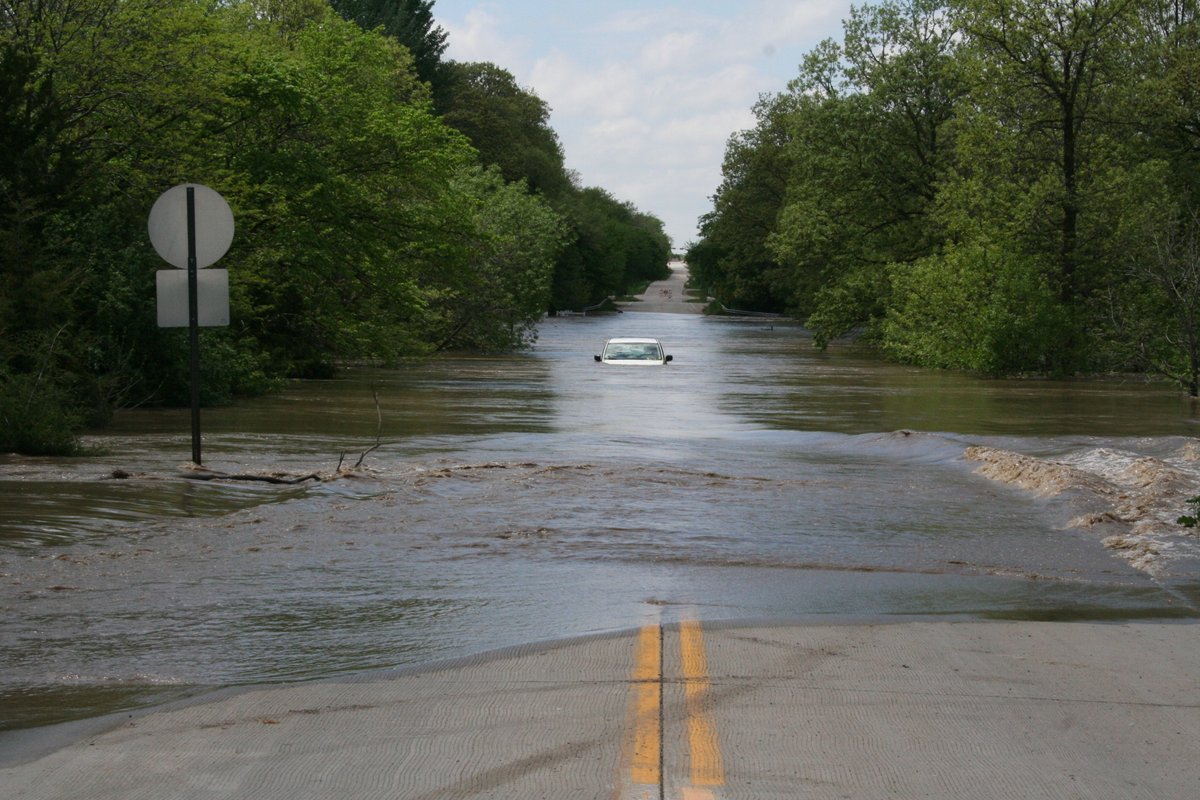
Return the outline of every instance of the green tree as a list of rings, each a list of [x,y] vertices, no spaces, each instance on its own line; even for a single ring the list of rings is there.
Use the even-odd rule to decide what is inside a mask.
[[[556,266],[551,303],[551,309],[578,309],[594,305],[635,285],[669,275],[670,242],[658,219],[638,211],[633,205],[619,201],[603,189],[591,187],[573,191],[555,201],[555,207],[564,218],[567,226],[567,241]]]
[[[568,240],[556,267],[552,305],[553,309],[578,309],[593,305],[623,289],[624,251],[619,240],[620,228],[613,214],[617,203],[607,192],[593,188],[573,192],[555,204],[565,218],[568,228]]]
[[[424,341],[426,298],[422,280],[467,227],[458,218],[460,201],[451,181],[474,161],[468,142],[434,116],[425,90],[417,83],[407,51],[390,39],[327,18],[269,46],[276,32],[247,29],[247,49],[228,90],[236,122],[224,132],[228,142],[227,162],[236,178],[229,190],[234,198],[244,197],[242,299],[252,310],[245,330],[270,352],[280,368],[300,375],[326,371],[337,358],[375,358],[389,360],[426,349],[433,343]]]
[[[442,57],[448,45],[446,31],[436,24],[433,15],[434,0],[329,0],[330,5],[346,19],[356,23],[366,30],[380,28],[385,35],[393,38],[406,47],[412,55],[417,74],[421,80],[438,86],[441,80]]]
[[[896,265],[893,277],[893,294],[883,324],[883,351],[897,360],[942,368],[962,369],[1000,375],[1025,370],[1045,368],[1068,322],[1054,293],[1037,268],[1010,247],[977,240],[904,265]]]
[[[804,58],[800,74],[783,94],[762,99],[755,107],[758,127],[730,139],[713,211],[702,219],[701,238],[686,255],[700,285],[725,303],[766,310],[785,310],[807,320],[819,344],[855,329],[874,331],[885,313],[890,292],[889,264],[904,264],[934,252],[944,235],[935,212],[939,185],[954,157],[951,127],[957,102],[967,90],[957,60],[955,33],[941,2],[911,0],[852,9],[843,45],[827,40]]]
[[[662,221],[655,217],[640,211],[629,202],[624,205],[629,214],[626,222],[627,234],[626,263],[624,280],[626,288],[647,282],[665,279],[671,274],[667,264],[671,257],[670,239],[666,234]]]
[[[1200,125],[1196,124],[1200,91],[1200,24],[1196,0],[906,0],[853,9],[843,43],[825,42],[808,55],[787,92],[759,105],[760,126],[730,141],[721,189],[688,258],[704,284],[728,295],[750,287],[806,318],[818,344],[847,331],[863,332],[896,359],[989,372],[1148,369],[1170,375],[1192,391],[1191,210],[1200,206]]]
[[[1200,107],[1200,4],[1195,0],[1152,0],[1140,5],[1137,11],[1137,35],[1131,43],[1132,57],[1127,79],[1115,115],[1124,121],[1135,150],[1127,157],[1135,164],[1153,160],[1167,163],[1171,191],[1187,206],[1200,206],[1200,119],[1195,111]]]
[[[548,309],[584,308],[639,282],[665,277],[670,245],[659,220],[615,199],[601,189],[578,189],[564,166],[564,157],[559,140],[549,123],[550,107],[532,92],[519,86],[512,74],[494,64],[448,62],[444,67],[445,84],[438,103],[446,123],[465,134],[476,148],[483,164],[497,166],[504,179],[548,200],[567,224],[568,238],[557,259]]]
[[[458,173],[453,186],[464,202],[465,237],[453,253],[446,251],[445,256],[455,262],[453,268],[440,270],[432,282],[436,289],[427,302],[431,313],[432,337],[438,349],[506,350],[526,345],[535,337],[536,327],[549,304],[555,260],[562,246],[566,232],[561,217],[542,199],[529,193],[523,184],[506,182],[495,167],[487,170],[475,168]]]
[[[0,177],[0,286],[4,300],[0,302],[0,394],[20,393],[22,384],[37,391],[21,402],[56,422],[48,426],[26,416],[19,446],[28,452],[39,449],[34,439],[59,426],[71,435],[88,415],[94,420],[134,391],[148,391],[139,370],[145,356],[130,351],[130,342],[142,327],[143,290],[152,292],[153,272],[129,280],[147,261],[128,251],[129,235],[145,240],[145,209],[138,209],[139,226],[131,213],[147,170],[147,154],[162,147],[185,108],[204,109],[208,98],[206,81],[177,79],[193,68],[205,74],[213,59],[195,44],[213,29],[197,3],[148,0],[50,0],[34,3],[4,1],[0,6],[0,56],[5,105],[0,120],[0,136],[21,155]],[[115,339],[106,325],[108,310],[121,306],[130,312]]]
[[[1146,251],[1130,265],[1134,276],[1160,297],[1161,304],[1167,309],[1165,324],[1139,342],[1141,353],[1149,368],[1173,380],[1186,389],[1191,397],[1200,397],[1200,210],[1185,207],[1166,215],[1145,232]]]
[[[201,181],[223,192],[234,207],[239,232],[224,262],[233,275],[233,329],[203,331],[206,401],[270,386],[275,378],[341,357],[385,357],[432,348],[418,272],[454,234],[450,221],[460,206],[450,180],[474,160],[468,142],[436,118],[406,49],[335,17],[325,4],[311,0],[276,0],[213,5],[197,0],[49,0],[43,3],[7,3],[0,11],[0,86],[8,100],[0,117],[0,137],[29,156],[0,175],[1,252],[0,375],[5,409],[41,409],[73,431],[85,410],[96,420],[114,405],[185,397],[179,332],[157,330],[154,321],[154,270],[163,267],[146,242],[145,216],[158,192],[183,181]],[[26,417],[26,430],[46,428]]]
[[[1121,51],[1129,36],[1137,0],[969,0],[962,5],[961,22],[979,56],[973,100],[990,111],[991,133],[1003,132],[1019,144],[1014,161],[971,162],[965,168],[982,170],[990,180],[1015,181],[1025,186],[1036,185],[1041,208],[1034,210],[1029,220],[1032,251],[1054,252],[1055,274],[1051,276],[1063,302],[1069,306],[1092,289],[1096,277],[1081,275],[1081,217],[1087,207],[1090,142],[1100,135],[1102,101],[1125,76]]]
[[[497,165],[505,179],[511,182],[525,180],[531,191],[558,198],[572,187],[563,163],[563,153],[557,135],[549,124],[550,109],[547,104],[530,91],[522,89],[510,73],[493,64],[450,62],[445,65],[445,99],[442,103],[443,119],[470,139],[485,165]]]
[[[756,128],[733,135],[727,144],[722,169],[722,181],[713,198],[714,209],[701,219],[701,239],[690,246],[686,255],[690,277],[697,287],[728,307],[760,311],[782,311],[790,305],[802,305],[808,286],[794,285],[782,286],[777,276],[780,266],[767,247],[767,240],[774,230],[787,193],[789,172],[787,146],[790,136],[786,122],[793,100],[789,95],[762,98],[755,106]]]
[[[1099,341],[1109,361],[1161,374],[1175,381],[1193,396],[1197,395],[1197,263],[1197,211],[1200,206],[1200,79],[1200,5],[1194,0],[1155,0],[1138,5],[1134,33],[1128,45],[1130,67],[1114,112],[1126,134],[1104,175],[1106,203],[1103,208],[1115,273],[1097,307],[1112,314],[1104,338]]]
[[[1167,377],[1196,397],[1200,391],[1200,211],[1188,204],[1186,193],[1179,192],[1173,164],[1152,159],[1122,173],[1111,193],[1125,199],[1125,209],[1113,232],[1113,248],[1121,253],[1121,271],[1105,290],[1103,307],[1109,316],[1107,335],[1096,343],[1104,349],[1108,361]]]
[[[801,74],[789,88],[796,101],[790,120],[791,171],[787,200],[768,244],[792,286],[805,287],[806,301],[794,303],[798,310],[809,311],[808,322],[820,343],[859,327],[872,331],[885,312],[890,292],[889,264],[905,264],[934,252],[944,234],[935,212],[939,185],[953,161],[952,125],[958,103],[967,91],[957,53],[957,37],[942,3],[927,0],[855,8],[846,24],[845,45],[824,44],[806,60]]]

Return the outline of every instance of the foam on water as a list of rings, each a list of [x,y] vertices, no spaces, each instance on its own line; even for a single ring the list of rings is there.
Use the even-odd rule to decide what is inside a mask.
[[[1173,564],[1193,565],[1200,560],[1200,536],[1197,528],[1181,525],[1178,518],[1192,511],[1188,501],[1200,494],[1200,445],[1188,440],[1171,453],[1158,457],[1107,446],[1082,449],[1053,460],[989,447],[969,447],[965,452],[966,459],[982,463],[977,472],[994,480],[1017,485],[1041,497],[1055,497],[1071,493],[1089,508],[1069,521],[1070,528],[1103,528],[1108,532],[1102,543],[1138,569],[1156,576],[1168,576]]]

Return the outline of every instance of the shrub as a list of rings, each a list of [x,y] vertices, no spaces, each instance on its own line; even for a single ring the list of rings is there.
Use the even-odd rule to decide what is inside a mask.
[[[1068,361],[1072,337],[1070,318],[1050,288],[1037,261],[980,242],[948,247],[945,252],[905,265],[893,265],[893,297],[883,324],[883,349],[891,356],[902,361],[935,367],[961,369],[999,375],[1027,371],[1051,372],[1062,369]]]
[[[83,423],[83,414],[72,402],[68,393],[42,375],[23,374],[15,375],[0,374],[0,452],[16,452],[28,455],[77,455],[80,451],[78,435]]]

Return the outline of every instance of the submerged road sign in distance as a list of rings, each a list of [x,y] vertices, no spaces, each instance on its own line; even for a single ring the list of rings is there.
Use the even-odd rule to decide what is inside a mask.
[[[156,251],[166,262],[187,271],[178,278],[160,271],[157,276],[158,322],[160,327],[189,327],[189,364],[192,426],[192,461],[201,465],[199,331],[200,325],[227,325],[229,320],[227,271],[201,279],[200,269],[210,266],[224,255],[232,242],[234,227],[232,212],[223,197],[211,188],[197,184],[182,184],[165,191],[153,204],[148,221],[149,236]]]

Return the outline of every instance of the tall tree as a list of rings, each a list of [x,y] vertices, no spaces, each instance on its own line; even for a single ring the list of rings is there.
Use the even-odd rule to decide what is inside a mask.
[[[1136,327],[1141,334],[1133,343],[1148,369],[1174,380],[1194,398],[1200,397],[1200,211],[1184,207],[1155,219],[1146,219],[1142,238],[1143,250],[1130,255],[1129,267],[1133,278],[1152,291],[1156,306],[1166,309],[1165,315],[1143,314]]]
[[[761,98],[753,109],[758,122],[755,128],[735,134],[728,141],[722,167],[722,181],[713,197],[713,211],[701,218],[701,239],[690,247],[687,256],[691,278],[701,289],[728,307],[760,311],[782,311],[790,305],[803,304],[804,288],[784,284],[778,280],[779,262],[767,249],[767,239],[776,228],[778,217],[786,198],[789,173],[787,147],[790,136],[786,116],[794,101],[788,95]]]
[[[869,332],[883,315],[890,289],[889,264],[909,263],[934,251],[943,235],[935,211],[939,185],[952,161],[953,143],[949,128],[966,87],[957,56],[958,39],[942,3],[932,0],[908,0],[852,9],[843,47],[825,43],[808,59],[790,89],[795,101],[789,124],[792,172],[789,180],[788,199],[768,244],[774,256],[790,267],[794,285],[813,287],[807,307],[809,323],[821,343],[864,325]]]
[[[962,24],[982,57],[976,98],[993,109],[1000,124],[1026,144],[1022,158],[1033,164],[1040,161],[1056,180],[1055,211],[1042,221],[1057,237],[1055,283],[1062,301],[1069,305],[1090,288],[1080,275],[1080,217],[1085,203],[1081,183],[1088,151],[1087,144],[1107,91],[1124,77],[1119,51],[1128,39],[1132,16],[1140,0],[967,0],[962,6]]]
[[[1149,0],[1138,9],[1138,35],[1132,44],[1133,55],[1125,99],[1117,111],[1130,125],[1133,141],[1145,147],[1134,155],[1136,160],[1154,158],[1169,162],[1172,179],[1185,204],[1200,208],[1200,97],[1200,3],[1196,0]]]
[[[498,166],[504,178],[510,182],[524,180],[531,191],[557,196],[570,189],[570,181],[563,163],[563,153],[557,135],[549,124],[550,107],[532,92],[520,87],[511,73],[491,63],[448,62],[445,66],[445,99],[442,104],[443,119],[468,137],[479,152],[483,164]]]
[[[384,34],[394,38],[406,47],[412,54],[417,74],[422,80],[435,86],[439,85],[442,58],[447,46],[447,32],[436,24],[433,14],[434,0],[330,0],[330,5],[345,18],[357,23],[366,30],[381,28]]]
[[[566,236],[564,221],[543,198],[530,194],[522,182],[506,182],[496,168],[462,170],[453,180],[463,199],[464,237],[457,244],[457,269],[440,269],[429,276],[430,286],[436,288],[427,301],[431,319],[431,336],[437,349],[509,350],[530,343],[536,336],[536,325],[549,307],[555,260]]]
[[[1103,325],[1092,346],[1108,368],[1147,370],[1167,376],[1195,395],[1200,344],[1200,323],[1197,319],[1197,246],[1200,200],[1200,37],[1200,4],[1193,0],[1149,0],[1138,7],[1135,24],[1125,45],[1126,71],[1112,109],[1114,135],[1121,134],[1118,147],[1109,147],[1104,161],[1101,211],[1111,275],[1092,305],[1093,316]]]

